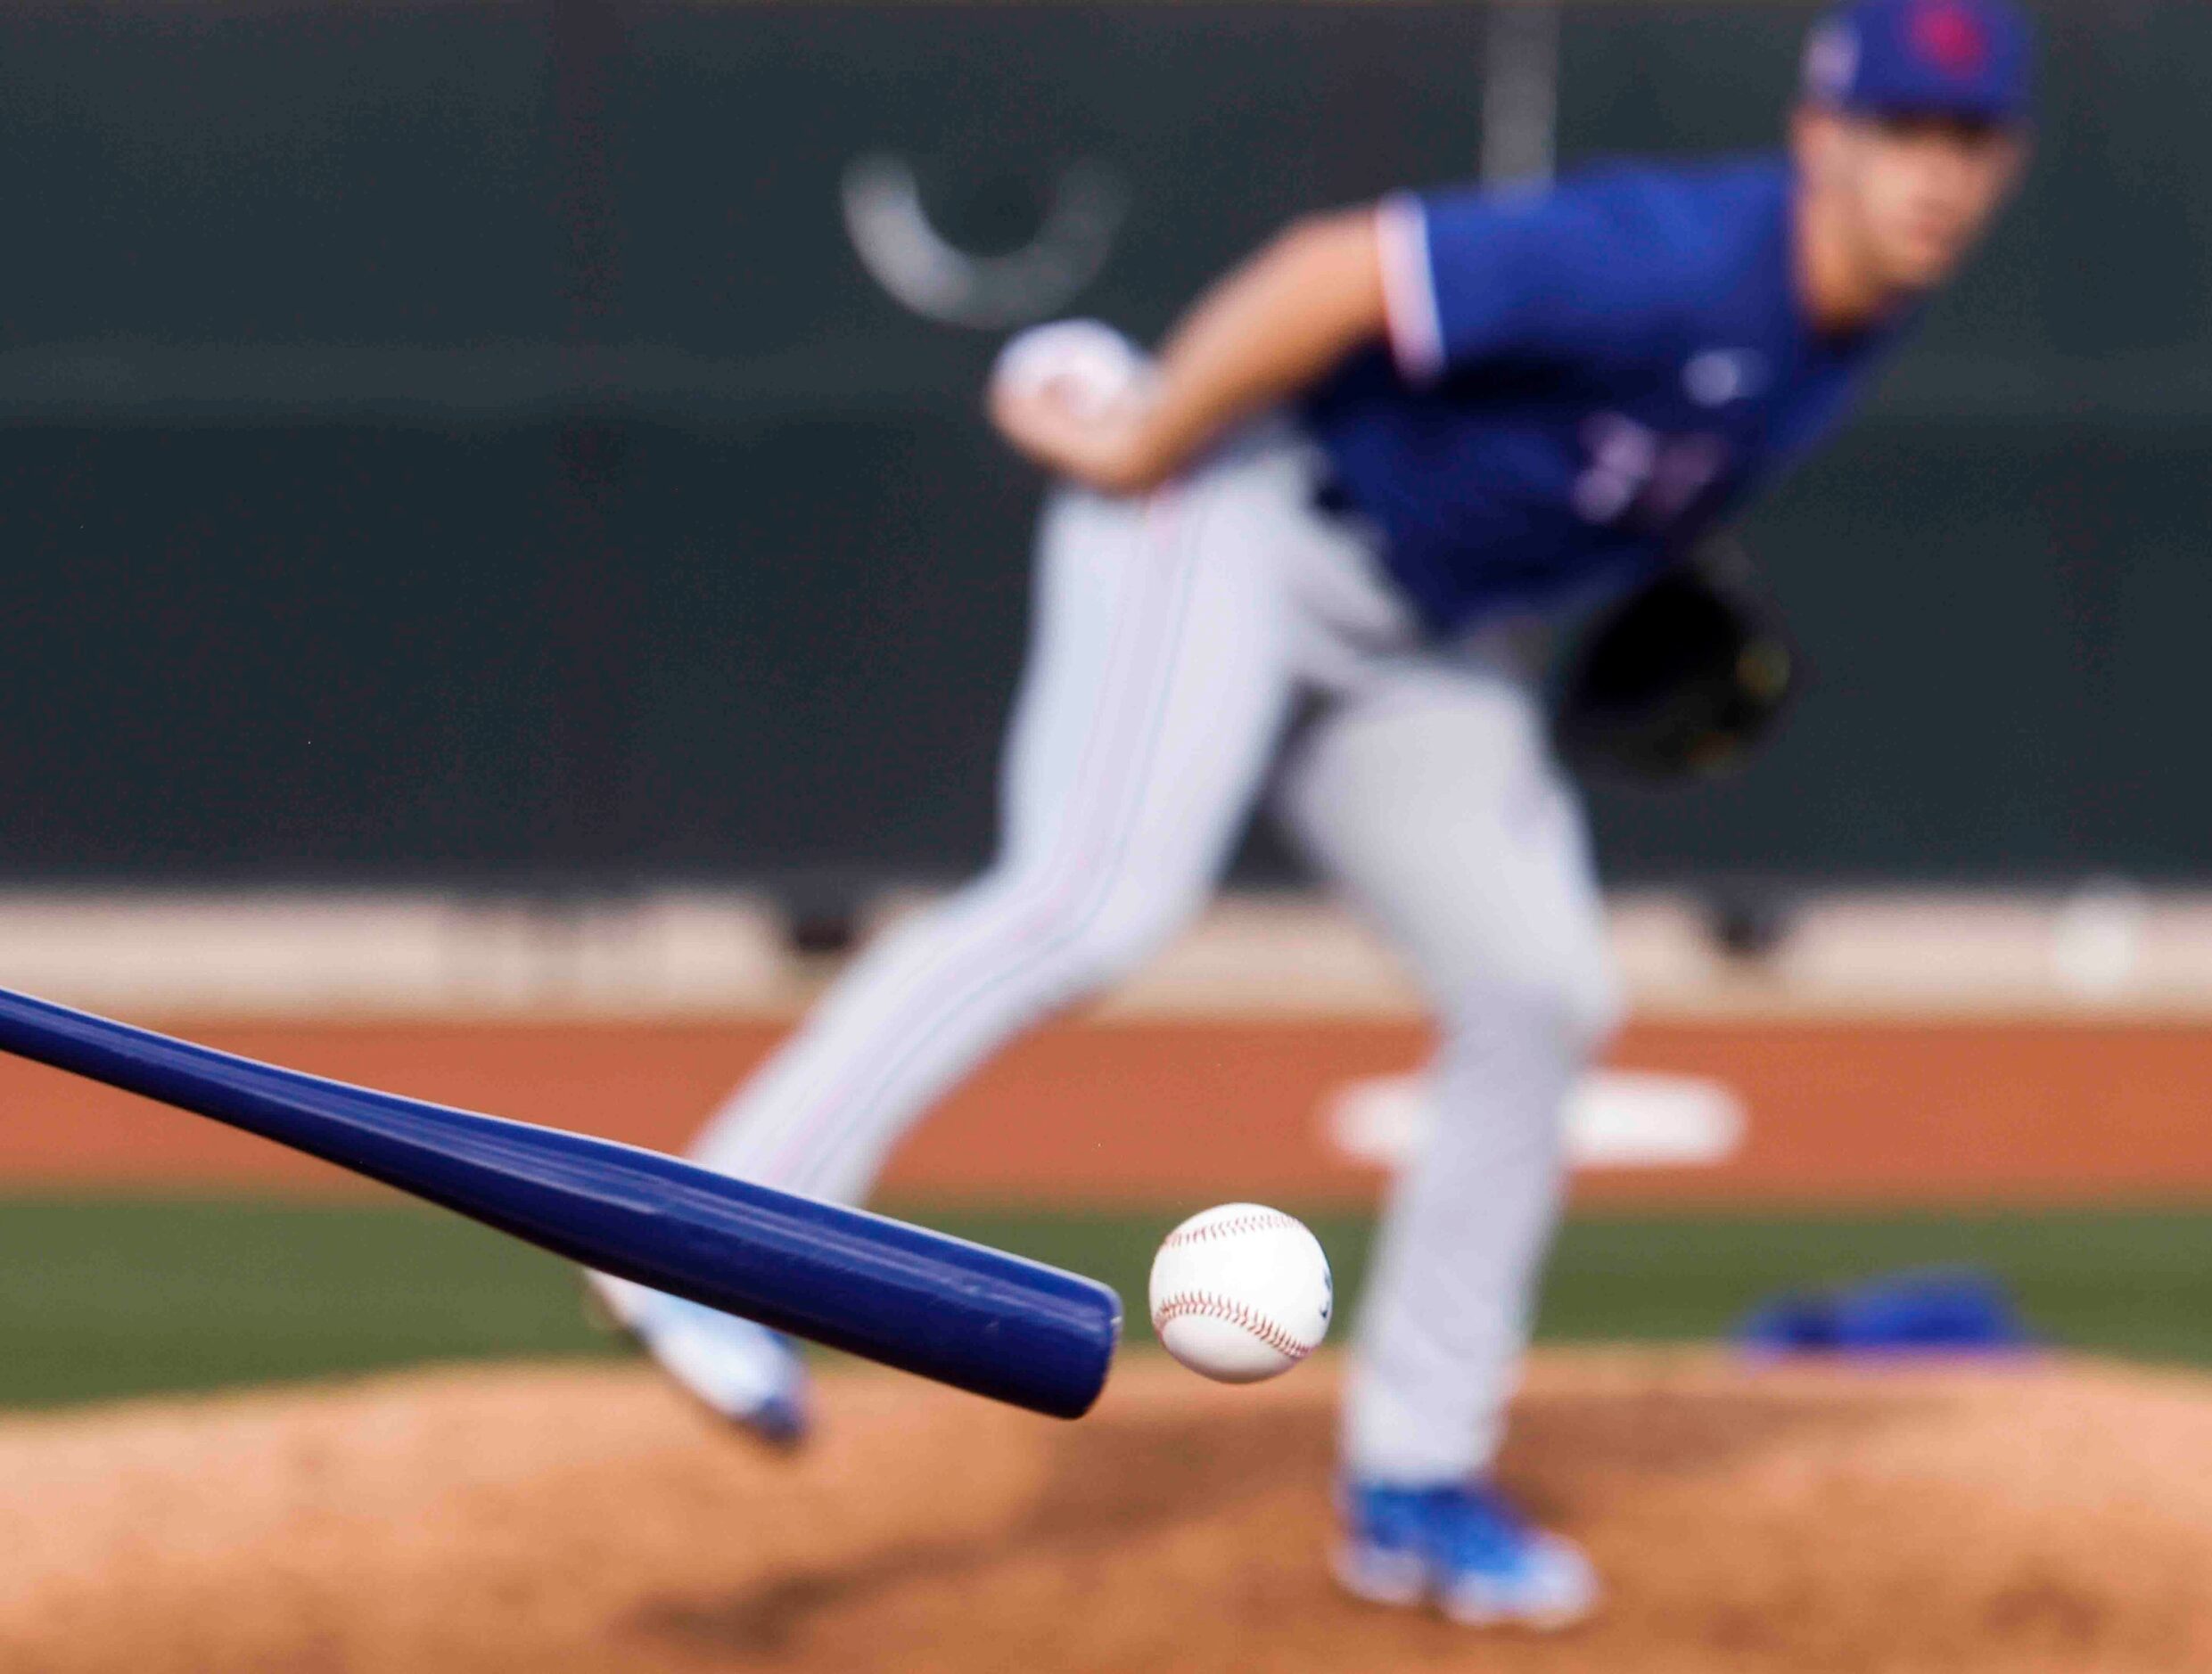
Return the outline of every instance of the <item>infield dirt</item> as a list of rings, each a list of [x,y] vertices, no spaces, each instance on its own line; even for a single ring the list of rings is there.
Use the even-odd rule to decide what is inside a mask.
[[[1540,1356],[1521,1403],[1505,1474],[1532,1508],[1588,1543],[1613,1589],[1601,1620],[1557,1638],[1484,1635],[1341,1599],[1324,1579],[1333,1367],[1323,1365],[1259,1390],[1216,1390],[1156,1359],[1126,1364],[1091,1419],[1063,1426],[883,1374],[828,1377],[820,1444],[794,1459],[769,1457],[720,1433],[641,1368],[587,1366],[432,1373],[309,1391],[124,1406],[0,1423],[0,1663],[10,1670],[235,1670],[454,1674],[487,1670],[1138,1670],[1448,1669],[1640,1674],[2168,1674],[2212,1662],[2212,1381],[2088,1365],[1879,1373],[1796,1367],[1752,1372],[1708,1354],[1596,1351]]]
[[[1617,1046],[1619,1067],[1720,1079],[1741,1096],[1751,1120],[1741,1153],[1715,1167],[1598,1169],[1576,1177],[1582,1202],[1748,1205],[2167,1202],[2212,1201],[2212,1021],[1905,1021],[1853,1018],[1634,1025]],[[1320,1105],[1351,1079],[1414,1070],[1427,1054],[1427,1030],[1413,1020],[1067,1022],[1048,1027],[993,1061],[899,1149],[885,1186],[904,1197],[1004,1205],[1169,1203],[1246,1199],[1312,1206],[1372,1202],[1383,1177],[1337,1154],[1322,1132]],[[190,1038],[321,1075],[668,1150],[682,1150],[697,1123],[781,1036],[781,1023],[609,1022],[193,1024],[171,1024]],[[359,1180],[280,1146],[20,1060],[0,1055],[0,1183],[361,1190]]]

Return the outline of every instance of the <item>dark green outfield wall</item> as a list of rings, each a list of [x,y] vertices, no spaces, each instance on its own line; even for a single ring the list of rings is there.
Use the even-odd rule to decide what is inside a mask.
[[[1295,208],[1466,172],[1477,151],[1483,12],[1473,5],[897,7],[537,4],[28,4],[0,13],[0,523],[10,607],[0,617],[0,874],[22,876],[581,879],[958,870],[985,849],[996,728],[1019,653],[1032,483],[982,434],[974,395],[998,336],[910,315],[862,271],[840,217],[840,177],[865,153],[909,159],[937,227],[978,251],[1021,245],[1065,169],[1106,170],[1128,209],[1101,272],[1069,305],[1153,332],[1203,278]],[[2212,517],[2212,125],[2202,110],[2212,10],[2176,0],[2051,13],[2052,107],[2030,199],[1851,439],[1761,514],[1758,531],[1822,679],[1786,744],[1740,785],[1694,798],[1603,801],[1603,845],[1615,874],[2199,875],[2210,870],[2197,663],[2212,595],[2201,532]],[[1796,6],[1575,4],[1567,11],[1561,120],[1566,153],[1760,144],[1771,132],[1807,12]]]

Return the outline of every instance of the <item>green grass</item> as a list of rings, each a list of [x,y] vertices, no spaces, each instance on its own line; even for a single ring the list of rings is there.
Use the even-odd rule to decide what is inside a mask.
[[[325,1204],[100,1198],[0,1198],[0,1405],[34,1405],[347,1374],[430,1361],[602,1353],[607,1347],[584,1323],[566,1265],[445,1214],[388,1202]],[[2212,1366],[2212,1211],[2105,1211],[2021,1214],[1744,1217],[1582,1217],[1565,1230],[1553,1264],[1541,1324],[1545,1338],[1676,1340],[1712,1337],[1769,1292],[1916,1266],[1974,1262],[2011,1280],[2035,1325],[2061,1343],[2150,1359]],[[1174,1215],[921,1212],[944,1228],[1097,1275],[1139,1305],[1151,1249]],[[1368,1226],[1361,1218],[1315,1216],[1345,1294],[1354,1292],[1368,1252]],[[1145,1336],[1139,1305],[1131,1335]]]
[[[1912,1268],[1973,1265],[2003,1276],[2037,1330],[2064,1345],[2147,1359],[2212,1366],[2212,1210],[2116,1210],[1881,1214],[1577,1216],[1563,1229],[1549,1269],[1538,1333],[1544,1341],[1707,1340],[1723,1334],[1753,1305],[1778,1290],[1821,1286]],[[1090,1273],[1140,1302],[1153,1246],[1176,1217],[942,1214],[928,1218],[945,1229]],[[1329,1253],[1340,1296],[1356,1296],[1369,1251],[1370,1224],[1363,1218],[1317,1215],[1308,1218]]]
[[[588,1352],[601,1345],[580,1315],[572,1271],[558,1260],[445,1213],[399,1205],[101,1199],[0,1200],[0,1404],[41,1404],[358,1372],[423,1361]]]

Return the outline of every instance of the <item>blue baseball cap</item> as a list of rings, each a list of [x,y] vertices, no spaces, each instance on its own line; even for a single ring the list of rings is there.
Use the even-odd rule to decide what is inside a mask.
[[[2032,93],[2033,37],[2029,22],[2011,0],[1850,0],[1817,24],[1808,41],[1805,61],[1805,94],[1812,102],[1840,110],[1872,114],[1945,116],[2010,125],[2027,119]]]

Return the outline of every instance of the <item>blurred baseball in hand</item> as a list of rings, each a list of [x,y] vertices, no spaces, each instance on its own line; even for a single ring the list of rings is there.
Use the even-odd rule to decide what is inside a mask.
[[[1333,1282],[1326,1255],[1312,1232],[1297,1219],[1277,1210],[1249,1203],[1231,1203],[1209,1210],[1180,1224],[1163,1243],[1150,1271],[1150,1320],[1164,1347],[1182,1365],[1216,1381],[1236,1383],[1259,1382],[1284,1372],[1312,1352],[1326,1336],[1333,1308]]]
[[[1048,394],[1076,414],[1088,418],[1103,417],[1119,406],[1140,400],[1149,376],[1149,360],[1127,337],[1096,320],[1077,319],[1052,323],[1026,330],[1012,338],[999,353],[992,375],[993,390],[1024,396]]]

